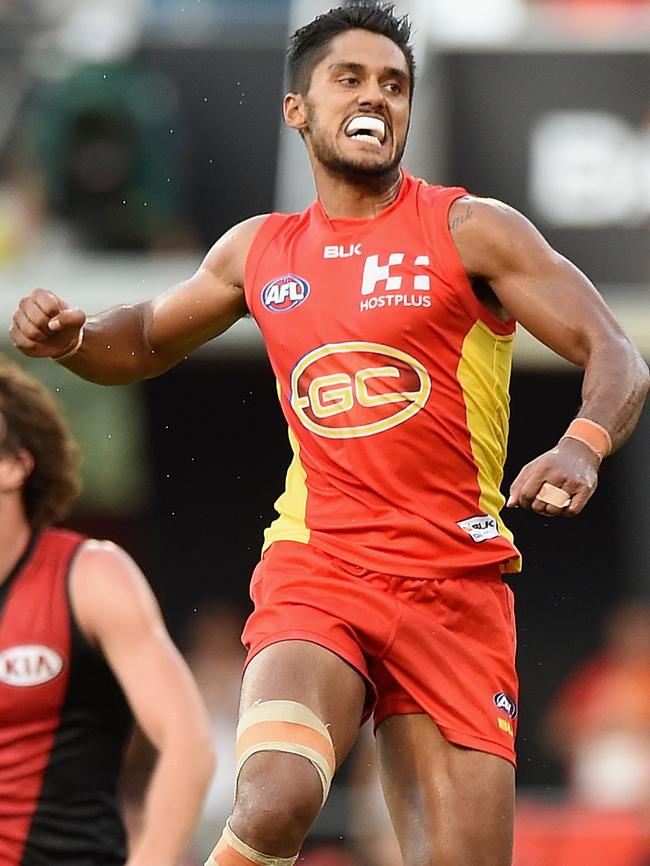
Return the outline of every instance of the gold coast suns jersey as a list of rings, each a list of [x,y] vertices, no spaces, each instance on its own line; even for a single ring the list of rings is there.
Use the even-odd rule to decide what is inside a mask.
[[[270,214],[255,238],[246,263],[245,283],[248,308],[261,329],[276,379],[293,452],[284,492],[275,504],[279,516],[266,531],[265,548],[278,539],[309,543],[345,560],[383,573],[420,578],[448,577],[483,564],[500,563],[504,571],[519,571],[520,556],[499,514],[505,500],[500,491],[506,452],[509,412],[509,383],[515,323],[498,320],[476,299],[448,229],[450,203],[467,192],[463,189],[428,185],[404,172],[399,197],[375,219],[329,219],[319,201],[299,215]]]

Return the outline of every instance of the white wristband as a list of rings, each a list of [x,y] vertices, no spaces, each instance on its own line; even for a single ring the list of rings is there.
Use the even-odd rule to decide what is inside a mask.
[[[80,329],[77,341],[75,345],[69,350],[63,354],[52,358],[52,360],[57,362],[61,362],[70,358],[78,352],[81,347],[84,337],[84,325]]]

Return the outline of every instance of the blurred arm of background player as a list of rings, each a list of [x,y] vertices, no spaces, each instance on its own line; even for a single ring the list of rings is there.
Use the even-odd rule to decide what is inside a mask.
[[[83,311],[69,308],[65,302],[49,291],[37,289],[21,301],[14,315],[10,333],[15,344],[25,354],[32,357],[59,357],[76,346],[83,326],[83,341],[78,351],[63,363],[68,369],[88,380],[106,385],[125,384],[158,375],[179,362],[191,351],[224,331],[247,312],[244,294],[244,266],[250,245],[265,217],[254,217],[228,231],[211,249],[193,276],[152,300],[132,305],[115,307],[88,319]]]
[[[80,626],[87,639],[103,653],[120,683],[138,723],[157,751],[158,756],[146,797],[143,826],[126,866],[176,866],[184,852],[197,822],[214,766],[211,732],[207,712],[188,669],[166,631],[157,603],[142,572],[122,549],[109,542],[90,541],[85,543],[75,560],[71,575],[72,604]]]
[[[583,368],[582,403],[577,414],[602,426],[610,434],[613,451],[628,438],[638,421],[650,381],[646,364],[594,286],[578,268],[552,248],[533,225],[519,212],[498,201],[467,196],[454,201],[449,214],[450,230],[465,270],[482,300],[502,319],[514,319],[534,336],[563,358]],[[526,465],[512,483],[508,505],[528,507],[550,516],[574,516],[582,510],[596,488],[600,459],[590,448],[577,439],[561,438],[557,445]],[[572,498],[567,508],[551,506],[535,497],[544,482],[560,487]]]

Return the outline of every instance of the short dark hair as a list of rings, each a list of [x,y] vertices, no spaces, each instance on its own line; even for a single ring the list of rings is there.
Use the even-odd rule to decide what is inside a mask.
[[[341,33],[356,29],[366,30],[386,37],[391,40],[400,48],[406,59],[410,77],[410,93],[411,99],[415,80],[415,62],[411,42],[411,25],[407,15],[396,17],[394,4],[369,0],[352,0],[344,6],[332,9],[317,17],[308,24],[300,28],[292,35],[287,56],[287,84],[290,92],[304,94],[308,91],[313,70],[326,54],[330,41]]]
[[[27,519],[31,527],[36,530],[62,520],[67,514],[80,489],[78,473],[80,455],[78,447],[70,435],[57,402],[45,387],[0,356],[0,454],[17,454],[23,448],[33,456],[34,466],[22,489],[22,497]]]

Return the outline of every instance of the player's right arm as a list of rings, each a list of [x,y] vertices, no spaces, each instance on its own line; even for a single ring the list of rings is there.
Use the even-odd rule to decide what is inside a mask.
[[[125,384],[158,375],[176,364],[197,347],[225,331],[247,312],[244,293],[244,267],[250,247],[266,216],[257,216],[235,226],[214,244],[193,276],[153,299],[130,305],[118,306],[88,318],[82,310],[69,308],[61,298],[43,289],[37,289],[21,300],[13,317],[10,332],[13,341],[19,350],[31,357],[59,358],[77,346],[83,327],[83,338],[79,349],[62,362],[69,370],[86,379],[101,384]]]

